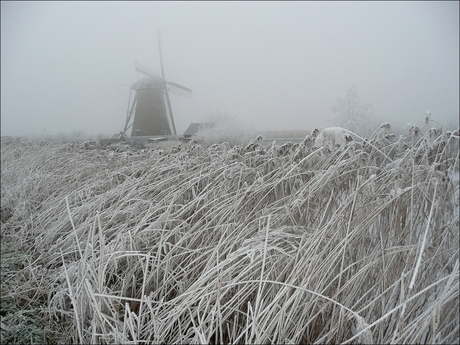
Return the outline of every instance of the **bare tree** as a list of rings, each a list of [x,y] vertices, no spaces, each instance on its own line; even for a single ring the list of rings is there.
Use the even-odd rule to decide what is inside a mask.
[[[364,104],[361,100],[355,83],[351,88],[348,89],[344,98],[337,97],[337,104],[331,108],[335,116],[334,125],[342,127],[361,135],[368,136],[378,127],[379,122],[376,118],[372,104]]]

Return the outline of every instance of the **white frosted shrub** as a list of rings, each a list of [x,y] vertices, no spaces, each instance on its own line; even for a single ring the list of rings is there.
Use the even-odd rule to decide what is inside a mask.
[[[237,120],[237,118],[229,116],[227,113],[217,113],[209,115],[206,122],[210,124],[210,127],[202,127],[195,136],[195,140],[206,146],[209,146],[213,144],[221,144],[225,142],[229,143],[231,146],[238,145],[243,145],[256,136],[256,132],[248,126]]]

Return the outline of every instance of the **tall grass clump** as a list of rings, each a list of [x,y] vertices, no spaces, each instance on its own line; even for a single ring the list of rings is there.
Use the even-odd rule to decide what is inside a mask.
[[[215,145],[209,148],[193,143],[180,148],[150,148],[138,151],[121,151],[72,144],[52,145],[2,138],[1,174],[2,242],[21,259],[1,277],[9,283],[2,296],[9,318],[2,318],[2,339],[12,339],[13,325],[23,322],[17,311],[34,309],[33,318],[43,331],[39,336],[47,342],[76,343],[459,343],[459,181],[459,131],[423,135],[416,139],[411,131],[393,140],[375,135],[365,142],[351,142],[342,150],[332,152],[325,148],[313,148],[305,143],[262,147],[255,144],[245,146]],[[12,299],[23,300],[19,307],[13,305]]]

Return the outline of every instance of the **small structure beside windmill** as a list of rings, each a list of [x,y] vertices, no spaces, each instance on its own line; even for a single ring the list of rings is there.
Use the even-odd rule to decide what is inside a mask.
[[[178,139],[169,96],[169,92],[178,95],[190,98],[192,97],[192,90],[176,83],[165,80],[161,46],[160,32],[158,29],[158,40],[160,56],[160,60],[162,76],[139,63],[135,60],[135,70],[147,76],[141,79],[132,85],[130,91],[126,120],[124,130],[118,134],[114,134],[110,139],[106,139],[100,142],[106,145],[115,142],[127,141],[132,144],[141,143],[148,141],[155,141],[173,139]]]

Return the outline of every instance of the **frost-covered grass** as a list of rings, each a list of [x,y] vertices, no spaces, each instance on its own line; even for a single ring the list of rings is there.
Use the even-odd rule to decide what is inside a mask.
[[[280,130],[276,131],[272,130],[273,131],[264,131],[260,132],[260,135],[264,138],[270,138],[274,139],[281,138],[281,139],[288,138],[294,139],[299,138],[303,138],[308,135],[311,134],[311,130]]]
[[[83,145],[35,143],[2,139],[1,154],[2,252],[9,257],[6,262],[2,254],[2,306],[1,340],[27,339],[18,334],[21,325],[32,325],[27,334],[47,342],[74,343],[453,343],[459,343],[459,228],[458,179],[454,178],[459,158],[458,136],[442,132],[437,138],[417,137],[409,133],[393,141],[376,136],[372,142],[347,144],[344,150],[331,152],[324,148],[314,149],[306,140],[300,144],[236,147],[225,144],[205,146],[193,144],[182,146],[181,150],[169,147],[123,152]]]
[[[38,134],[37,133],[29,135],[23,139],[33,142],[51,142],[58,143],[62,142],[67,143],[72,142],[95,141],[99,141],[100,139],[105,137],[108,138],[112,135],[111,133],[92,135],[85,133],[81,131],[73,131],[69,133],[62,132],[57,134],[48,134],[44,133]]]

